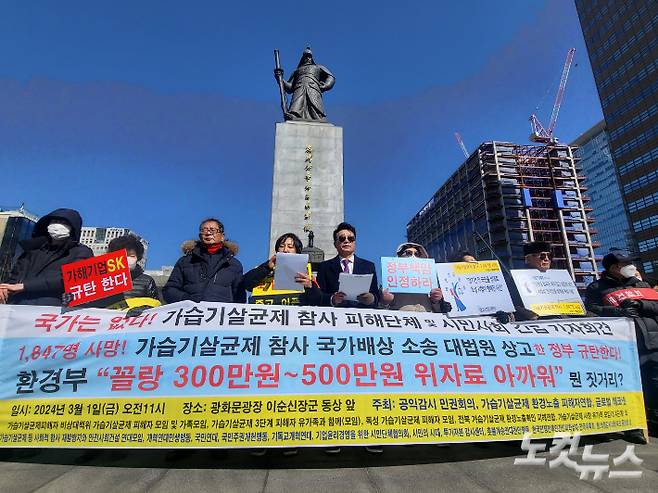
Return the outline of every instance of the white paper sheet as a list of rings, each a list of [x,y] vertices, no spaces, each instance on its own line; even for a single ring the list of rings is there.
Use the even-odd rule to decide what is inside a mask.
[[[369,292],[373,274],[350,274],[341,272],[339,275],[339,291],[346,294],[346,300],[356,301],[358,295]]]
[[[307,273],[308,254],[299,254],[278,252],[276,255],[276,264],[274,280],[275,289],[280,290],[290,290],[300,292],[304,291],[300,283],[295,282],[295,276],[299,273]]]

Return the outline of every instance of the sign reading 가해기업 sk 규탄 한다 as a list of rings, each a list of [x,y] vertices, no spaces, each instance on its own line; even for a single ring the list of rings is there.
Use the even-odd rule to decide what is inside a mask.
[[[100,299],[106,298],[132,289],[132,281],[128,264],[126,250],[122,249],[102,255],[67,264],[62,266],[62,274],[65,293],[71,296],[68,306],[75,306]]]
[[[490,317],[447,318],[443,314],[393,311],[182,302],[152,309],[135,318],[110,310],[86,309],[62,313],[58,308],[33,306],[0,306],[0,372],[0,447],[271,447],[456,442],[520,439],[528,431],[536,437],[552,437],[556,432],[603,433],[646,427],[634,329],[629,319],[569,319],[503,325]]]

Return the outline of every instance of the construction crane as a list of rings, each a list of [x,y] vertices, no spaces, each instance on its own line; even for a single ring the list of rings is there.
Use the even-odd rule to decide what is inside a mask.
[[[560,81],[549,124],[547,128],[542,125],[535,113],[530,116],[531,130],[530,140],[534,142],[538,142],[547,144],[552,143],[557,143],[558,139],[554,135],[554,131],[560,109],[564,96],[566,84],[570,68],[572,64],[575,52],[575,48],[570,48],[567,54]]]
[[[469,156],[469,154],[464,144],[460,134],[456,132],[455,131],[454,136],[464,155],[467,159]]]

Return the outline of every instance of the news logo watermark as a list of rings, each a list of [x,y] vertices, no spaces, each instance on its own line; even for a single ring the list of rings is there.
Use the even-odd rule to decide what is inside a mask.
[[[531,442],[532,434],[526,432],[520,448],[528,453],[525,458],[515,458],[514,465],[533,466],[545,466],[548,462],[548,468],[553,469],[564,466],[578,473],[581,480],[598,480],[606,478],[613,479],[636,479],[641,477],[643,471],[637,468],[644,462],[635,455],[635,445],[627,444],[625,450],[618,456],[610,459],[610,454],[605,453],[601,454],[594,453],[592,445],[585,445],[579,457],[578,450],[581,434],[561,434],[554,436],[551,446],[548,450],[548,457],[537,457],[536,453],[545,452],[548,444],[544,442]],[[624,467],[621,469],[615,469],[620,466]],[[634,466],[635,470],[628,468]]]

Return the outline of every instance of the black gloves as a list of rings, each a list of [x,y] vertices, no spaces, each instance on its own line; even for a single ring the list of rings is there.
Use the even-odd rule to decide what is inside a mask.
[[[627,299],[620,304],[620,308],[623,313],[625,317],[635,318],[640,317],[640,312],[642,305],[639,300]]]
[[[504,324],[508,323],[514,320],[511,314],[503,311],[497,311],[494,315],[494,316],[499,323]]]
[[[70,302],[73,301],[73,295],[70,293],[63,292],[61,296],[62,303],[62,307],[68,307]]]
[[[142,315],[142,313],[152,307],[148,306],[144,305],[146,306],[141,306],[132,308],[127,311],[125,316],[126,318],[135,317]]]

